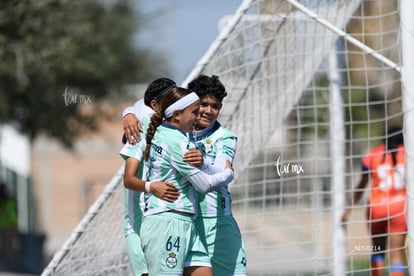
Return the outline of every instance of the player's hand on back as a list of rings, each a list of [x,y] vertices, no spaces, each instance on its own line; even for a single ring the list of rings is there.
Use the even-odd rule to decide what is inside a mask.
[[[192,148],[194,149],[189,149],[184,155],[183,160],[191,165],[196,166],[202,166],[203,164],[203,158],[202,154],[199,150]]]
[[[173,202],[174,201],[178,198],[180,194],[177,188],[172,183],[168,182],[152,182],[150,188],[152,193],[159,198],[169,202]]]

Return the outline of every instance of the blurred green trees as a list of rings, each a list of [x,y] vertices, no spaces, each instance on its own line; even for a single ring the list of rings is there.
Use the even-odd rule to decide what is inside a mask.
[[[138,13],[137,1],[123,0],[1,0],[0,8],[0,122],[12,123],[21,131],[27,134],[32,141],[39,133],[44,132],[70,146],[82,128],[92,129],[96,127],[95,116],[81,112],[82,104],[98,101],[112,93],[119,93],[121,88],[125,84],[149,80],[164,70],[165,66],[162,55],[139,47],[132,39],[143,28],[146,18]]]

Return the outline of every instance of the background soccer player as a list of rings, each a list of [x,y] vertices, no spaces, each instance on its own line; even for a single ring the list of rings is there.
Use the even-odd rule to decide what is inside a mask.
[[[371,264],[371,275],[377,276],[382,275],[384,263],[384,255],[389,243],[390,259],[389,275],[394,276],[400,276],[404,275],[405,243],[407,227],[406,218],[406,209],[405,162],[405,152],[403,144],[403,136],[401,128],[390,128],[383,144],[373,148],[365,155],[362,165],[363,175],[354,194],[349,206],[359,201],[371,178],[370,196],[367,211],[367,217],[372,241]],[[346,222],[352,207],[348,207],[345,211],[342,217],[342,221]]]

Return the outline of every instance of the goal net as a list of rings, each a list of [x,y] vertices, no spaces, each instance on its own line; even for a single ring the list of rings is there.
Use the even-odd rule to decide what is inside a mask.
[[[231,185],[234,214],[240,226],[247,251],[249,275],[339,275],[369,272],[369,257],[372,252],[365,214],[366,196],[359,202],[353,203],[351,216],[345,228],[339,221],[346,202],[355,190],[361,175],[361,161],[367,150],[381,143],[388,128],[395,125],[402,125],[404,120],[401,74],[402,55],[399,1],[376,0],[245,0],[230,18],[220,34],[194,68],[183,85],[199,74],[218,75],[228,90],[219,119],[222,124],[236,133],[239,137],[235,163],[236,179]],[[121,168],[60,251],[54,256],[43,275],[129,275],[130,271],[126,255],[122,228],[124,215],[122,172]]]

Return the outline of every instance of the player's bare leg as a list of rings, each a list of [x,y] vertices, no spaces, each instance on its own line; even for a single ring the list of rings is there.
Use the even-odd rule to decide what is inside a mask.
[[[372,243],[374,248],[381,252],[373,252],[371,256],[371,276],[382,276],[382,274],[384,263],[384,251],[386,247],[386,245],[387,237],[381,236],[380,237],[376,237],[372,238]]]
[[[405,257],[405,243],[406,235],[404,234],[391,234],[389,240],[390,238],[390,274],[388,275],[395,276],[403,276],[404,274],[405,267],[404,263]]]
[[[184,276],[213,276],[213,273],[211,268],[210,267],[198,266],[194,266],[192,267],[186,267],[184,270]]]

